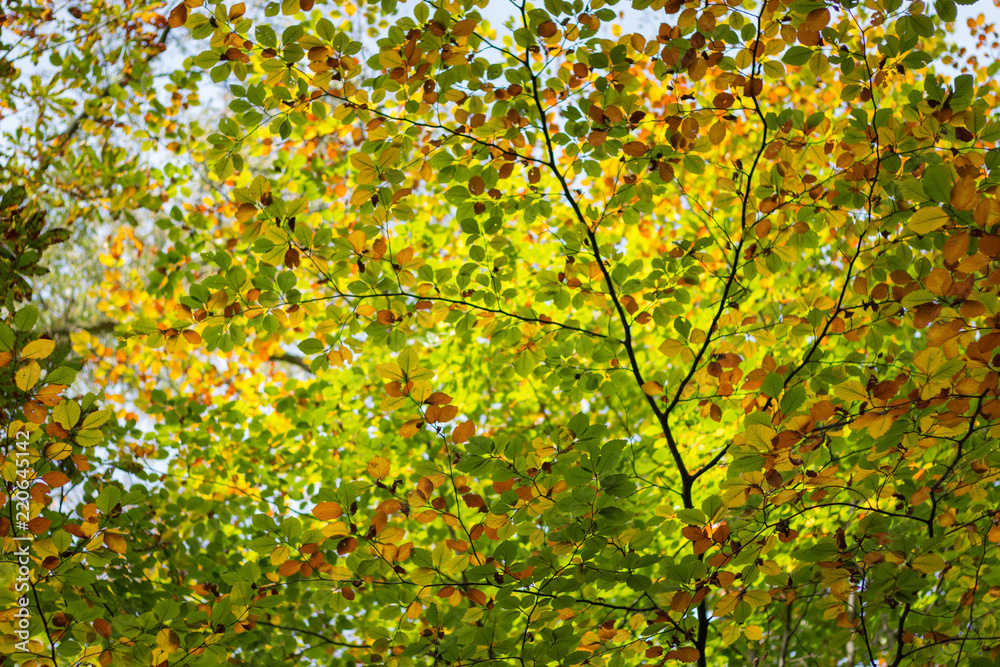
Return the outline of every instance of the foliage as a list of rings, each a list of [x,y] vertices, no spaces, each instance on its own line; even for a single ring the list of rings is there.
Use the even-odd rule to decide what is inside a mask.
[[[57,174],[42,183],[10,177],[8,191],[122,225],[103,256],[102,326],[118,328],[117,350],[81,330],[72,343],[97,384],[73,386],[74,356],[34,330],[37,308],[8,301],[0,342],[7,495],[14,493],[16,438],[29,433],[32,465],[32,642],[18,648],[12,611],[0,619],[8,652],[21,664],[151,664],[624,665],[629,664],[994,665],[1000,653],[997,552],[1000,413],[1000,166],[997,71],[955,45],[956,3],[899,2],[633,0],[627,15],[602,0],[513,5],[505,27],[490,25],[486,1],[449,0],[438,5],[287,0],[255,6],[187,0],[172,7],[130,5],[118,18],[126,83],[90,83],[94,49],[80,36],[52,64],[98,99],[58,146],[81,156],[59,172],[48,152],[19,152],[23,173]],[[180,112],[211,84],[225,85],[226,105],[209,132]],[[192,53],[162,85],[149,73],[150,55],[172,47]],[[138,287],[128,258],[159,234],[154,261]],[[66,10],[95,36],[104,7]],[[996,49],[996,29],[981,19],[968,25],[982,47]],[[11,20],[26,36],[49,19],[26,10]],[[24,531],[11,516],[0,520],[6,553]],[[45,197],[80,183],[79,204]],[[52,88],[31,93],[60,105]]]

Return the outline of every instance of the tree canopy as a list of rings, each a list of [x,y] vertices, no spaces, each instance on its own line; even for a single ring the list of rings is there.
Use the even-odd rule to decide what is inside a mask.
[[[362,665],[415,666],[675,665],[1000,665],[1000,449],[1000,69],[997,27],[953,0],[544,0],[214,2],[9,2],[0,16],[0,432],[3,664],[42,666]]]

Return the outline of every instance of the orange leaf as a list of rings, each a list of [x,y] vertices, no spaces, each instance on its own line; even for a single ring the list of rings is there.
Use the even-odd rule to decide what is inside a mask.
[[[47,411],[45,407],[38,402],[33,400],[26,403],[22,408],[25,418],[30,422],[36,424],[40,424],[44,422],[46,417]]]
[[[978,203],[978,196],[975,179],[969,175],[958,180],[951,191],[950,202],[955,208],[962,210],[971,210],[975,209]]]
[[[343,515],[343,509],[339,503],[326,501],[317,504],[313,510],[313,515],[318,519],[326,521],[334,520]]]
[[[378,480],[384,479],[389,475],[390,469],[390,462],[386,459],[380,456],[373,457],[367,465],[367,470],[368,474]]]
[[[60,471],[51,471],[42,476],[43,480],[52,488],[58,488],[70,482],[69,477]]]
[[[285,577],[295,574],[301,569],[302,563],[299,561],[288,560],[281,564],[278,569],[278,574]]]
[[[452,436],[453,442],[456,444],[464,443],[474,436],[476,431],[474,423],[471,421],[466,421],[455,427]]]

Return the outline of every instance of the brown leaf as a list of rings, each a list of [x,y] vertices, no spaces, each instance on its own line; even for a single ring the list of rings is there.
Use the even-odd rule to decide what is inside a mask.
[[[106,639],[110,637],[112,633],[112,624],[105,619],[99,618],[93,621],[92,626],[100,635]]]
[[[674,172],[672,168],[668,163],[664,162],[660,162],[657,167],[658,174],[663,182],[667,183],[673,180],[674,176]]]
[[[42,476],[42,479],[52,488],[58,488],[67,484],[70,482],[70,478],[62,472],[57,470],[55,471],[51,471]]]
[[[640,141],[630,141],[623,146],[623,150],[625,154],[634,157],[641,157],[647,152],[647,148],[646,144]]]
[[[558,31],[558,27],[554,21],[548,20],[539,25],[537,30],[540,37],[546,38],[546,39],[555,35]]]
[[[452,437],[453,443],[458,444],[464,443],[474,436],[476,431],[475,424],[471,421],[464,421],[453,430]]]
[[[182,2],[169,13],[168,24],[170,28],[177,28],[182,27],[186,23],[188,16],[188,9],[185,3]]]
[[[805,23],[809,30],[814,31],[820,31],[829,25],[831,18],[831,14],[829,10],[825,8],[820,8],[812,11],[808,14]]]
[[[357,548],[358,542],[356,538],[352,536],[347,536],[340,541],[337,546],[337,553],[340,555],[346,555],[352,553]]]
[[[463,37],[472,34],[476,27],[477,27],[478,21],[474,19],[467,19],[456,22],[452,27],[451,33],[457,37]]]
[[[677,660],[686,663],[692,663],[697,662],[701,655],[697,648],[691,647],[684,647],[667,652],[665,658],[668,660]]]

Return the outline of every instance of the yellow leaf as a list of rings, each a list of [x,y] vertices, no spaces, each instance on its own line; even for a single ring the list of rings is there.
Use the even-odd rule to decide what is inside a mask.
[[[755,423],[750,423],[746,429],[746,443],[754,447],[760,451],[766,451],[770,450],[772,439],[777,435],[777,431],[773,428],[765,424]]]
[[[413,571],[411,578],[415,583],[421,586],[429,585],[434,582],[437,575],[434,569],[429,567],[420,567]]]
[[[72,447],[70,444],[63,442],[58,442],[48,445],[45,449],[45,454],[49,459],[56,460],[62,460],[69,457],[72,453]]]
[[[914,233],[919,234],[926,234],[936,230],[942,227],[949,222],[949,215],[939,207],[925,206],[917,211],[911,218],[908,224],[908,228]]]
[[[771,596],[767,591],[759,590],[749,590],[744,593],[744,600],[753,607],[760,607],[765,606],[771,602]]]
[[[397,163],[400,155],[400,151],[396,146],[391,146],[383,151],[379,157],[379,168],[384,170],[393,166]]]
[[[81,412],[80,407],[74,401],[64,400],[53,409],[53,418],[59,425],[68,430],[73,429],[78,423]]]
[[[419,367],[417,354],[411,349],[404,349],[399,355],[397,359],[400,367],[406,376],[410,376],[413,371]]]
[[[289,559],[290,551],[288,545],[279,545],[273,549],[270,555],[270,560],[273,566],[279,566]]]
[[[355,252],[361,254],[365,251],[367,240],[365,233],[359,230],[357,230],[350,233],[348,237],[348,241]]]
[[[351,153],[350,160],[354,168],[361,170],[375,170],[375,164],[372,158],[369,154],[361,152]],[[355,233],[360,233],[364,236],[362,232],[352,232]]]
[[[359,187],[352,196],[350,202],[352,206],[358,206],[370,200],[375,191],[369,187]]]
[[[944,351],[936,346],[922,350],[913,356],[913,361],[914,365],[927,376],[934,376],[937,369],[941,367],[946,361]]]
[[[708,136],[713,145],[718,145],[725,139],[726,133],[726,125],[721,122],[716,122],[709,130]]]
[[[419,360],[417,354],[411,349],[404,349],[399,355],[397,359],[399,366],[408,381],[416,381],[427,380],[433,378],[434,373],[428,369],[424,369],[419,366]]]
[[[121,535],[108,532],[104,534],[103,540],[106,546],[112,551],[119,554],[124,554],[127,548],[127,544],[125,539]]]
[[[643,391],[646,395],[652,396],[656,396],[662,394],[664,389],[663,385],[657,382],[653,381],[646,381],[641,387]]]
[[[660,352],[668,356],[675,356],[681,354],[687,347],[684,342],[676,339],[667,338],[660,344],[659,348]]]
[[[407,403],[407,396],[385,396],[380,406],[380,410],[385,413],[392,412],[401,408]]]
[[[243,203],[237,208],[236,217],[237,221],[244,222],[252,218],[257,213],[257,207],[251,203]]]
[[[873,438],[878,438],[888,432],[895,419],[895,418],[889,415],[881,415],[868,424],[868,433]]]
[[[762,637],[762,627],[755,625],[751,625],[744,628],[743,633],[749,640],[754,641],[759,641]]]
[[[868,394],[864,386],[859,382],[855,380],[850,380],[834,387],[833,391],[834,395],[843,400],[851,402],[856,401],[869,401]]]
[[[376,372],[383,378],[387,380],[402,380],[404,376],[403,372],[399,365],[393,362],[390,362],[382,364],[376,364]]]
[[[389,475],[390,469],[390,462],[386,459],[380,456],[376,456],[369,461],[367,465],[367,470],[368,474],[377,480],[385,479]]]
[[[925,574],[929,575],[939,571],[945,567],[946,562],[943,557],[937,554],[922,554],[914,559],[912,563],[913,568]]]
[[[29,342],[23,349],[21,355],[22,359],[43,359],[48,357],[54,349],[55,345],[55,341],[44,339],[40,339]]]
[[[735,623],[730,623],[723,628],[721,634],[722,642],[724,646],[728,646],[735,642],[740,636],[740,631],[741,629],[739,625]]]
[[[23,391],[28,391],[35,385],[39,378],[41,369],[37,362],[32,362],[18,370],[15,375],[15,382],[17,387]]]
[[[739,600],[736,596],[731,595],[719,599],[714,606],[713,611],[713,616],[726,616],[734,611],[738,604]]]
[[[165,628],[159,631],[156,638],[157,647],[166,652],[169,653],[179,650],[180,639],[175,631]]]
[[[385,69],[392,69],[405,66],[405,62],[400,54],[394,50],[388,50],[380,53],[379,56],[379,64]]]

